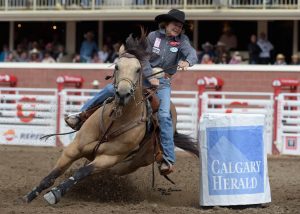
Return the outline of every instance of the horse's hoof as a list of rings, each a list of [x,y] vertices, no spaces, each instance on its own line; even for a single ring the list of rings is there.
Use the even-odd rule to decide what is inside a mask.
[[[31,192],[26,195],[22,197],[22,201],[25,203],[29,203],[39,195],[39,193],[35,190],[37,189],[33,189]]]
[[[60,192],[55,189],[53,190],[52,190],[47,193],[43,196],[44,198],[48,203],[52,205],[58,203],[61,197],[60,194]]]

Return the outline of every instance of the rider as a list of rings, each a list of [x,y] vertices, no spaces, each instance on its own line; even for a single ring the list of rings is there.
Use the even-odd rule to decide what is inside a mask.
[[[159,23],[159,29],[149,33],[148,38],[149,45],[148,46],[151,56],[149,60],[143,64],[143,73],[146,77],[151,74],[153,69],[162,69],[171,68],[164,72],[164,74],[159,77],[152,77],[148,79],[152,86],[159,87],[156,93],[160,102],[158,113],[158,118],[160,126],[160,132],[161,144],[163,148],[163,161],[161,164],[160,169],[162,173],[173,171],[173,166],[175,162],[175,158],[172,121],[170,111],[171,81],[171,76],[177,72],[176,66],[177,64],[180,69],[185,70],[190,66],[194,65],[198,61],[196,51],[190,44],[188,37],[183,32],[185,24],[185,12],[176,9],[172,9],[166,14],[162,14],[155,17],[155,21]],[[81,108],[81,111],[85,111],[101,104],[109,97],[114,96],[115,90],[113,84],[108,84],[103,90],[98,93]],[[82,120],[80,112],[66,117],[66,121],[69,126],[76,129]]]

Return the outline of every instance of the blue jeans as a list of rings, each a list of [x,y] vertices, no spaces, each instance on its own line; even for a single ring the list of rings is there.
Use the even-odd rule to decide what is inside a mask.
[[[158,112],[158,118],[160,126],[160,134],[161,144],[163,148],[163,156],[164,160],[173,164],[174,164],[176,159],[175,155],[174,146],[173,131],[173,127],[170,109],[171,91],[170,83],[170,79],[160,78],[159,79],[160,83],[160,87],[157,93],[158,99],[159,97],[160,104]]]
[[[107,98],[112,97],[115,95],[115,89],[113,85],[114,84],[107,84],[106,86],[91,99],[86,102],[81,109],[81,111],[85,111],[86,110],[94,107],[103,103]]]

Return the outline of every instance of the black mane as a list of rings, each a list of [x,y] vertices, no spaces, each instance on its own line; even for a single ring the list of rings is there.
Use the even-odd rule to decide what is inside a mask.
[[[130,54],[134,55],[139,61],[144,61],[150,54],[151,53],[147,52],[148,47],[147,36],[146,38],[146,33],[142,27],[139,29],[141,30],[141,34],[139,38],[134,38],[132,34],[130,34],[128,38],[126,40],[125,47],[125,51]]]

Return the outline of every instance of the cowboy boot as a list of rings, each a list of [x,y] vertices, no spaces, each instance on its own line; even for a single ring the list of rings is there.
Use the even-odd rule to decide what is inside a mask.
[[[86,120],[102,105],[98,105],[96,106],[91,108],[85,111],[80,112],[72,114],[67,115],[64,119],[68,126],[77,131],[78,131]]]
[[[174,172],[175,169],[173,164],[169,163],[165,161],[162,161],[159,167],[160,174],[163,175],[167,175],[173,172]]]
[[[79,113],[70,114],[68,115],[64,118],[67,125],[70,127],[75,130],[79,130],[84,121],[83,120],[82,116],[82,112],[77,112]]]

